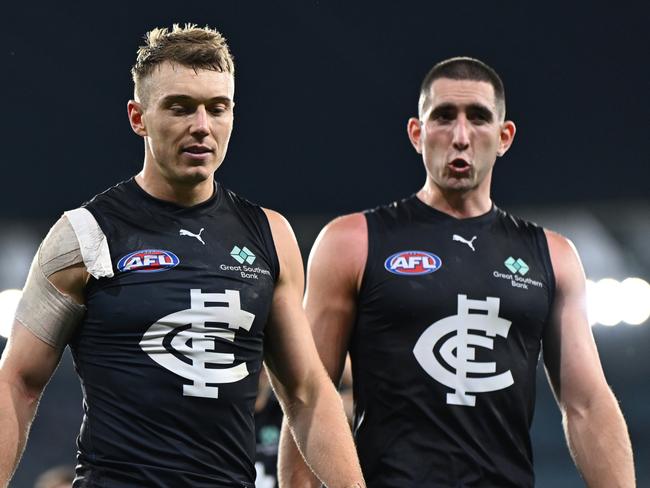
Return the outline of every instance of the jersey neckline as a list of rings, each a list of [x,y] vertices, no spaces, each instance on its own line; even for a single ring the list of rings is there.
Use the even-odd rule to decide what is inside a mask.
[[[499,211],[498,207],[492,201],[490,209],[483,214],[474,217],[458,218],[430,206],[418,198],[416,193],[414,193],[406,199],[406,203],[414,207],[414,209],[426,217],[434,220],[460,223],[464,224],[488,222],[495,219]]]
[[[215,203],[222,192],[222,189],[215,179],[213,182],[213,193],[207,200],[191,206],[183,206],[173,202],[160,199],[146,192],[137,182],[134,175],[133,177],[126,181],[126,186],[150,203],[156,206],[172,211],[177,211],[190,212],[200,210],[211,206]]]

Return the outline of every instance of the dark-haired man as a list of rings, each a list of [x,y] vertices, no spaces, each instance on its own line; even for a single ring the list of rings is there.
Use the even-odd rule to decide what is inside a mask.
[[[262,358],[305,457],[327,485],[340,488],[364,485],[340,400],[317,355],[301,303],[303,288],[302,261],[290,225],[278,213],[258,207],[214,182],[214,173],[225,158],[233,123],[234,91],[234,65],[223,36],[210,28],[153,29],[132,70],[136,95],[127,105],[132,130],[145,140],[144,168],[138,175],[103,192],[80,208],[65,213],[43,241],[31,269],[0,368],[0,486],[5,486],[20,456],[42,390],[58,363],[63,348],[69,343],[84,392],[84,420],[78,440],[78,459],[74,487],[254,487],[255,434],[253,413]]]
[[[632,453],[624,419],[606,382],[585,313],[585,277],[577,254],[568,239],[504,212],[493,204],[489,193],[494,161],[508,150],[515,136],[515,123],[506,120],[504,87],[496,71],[472,58],[452,58],[434,66],[422,83],[418,116],[408,120],[408,134],[413,147],[422,157],[426,172],[425,185],[413,196],[373,210],[344,216],[328,224],[318,238],[310,256],[305,304],[320,355],[333,380],[339,379],[348,350],[352,359],[355,412],[354,430],[359,456],[368,486],[375,488],[534,487],[534,478],[529,433],[535,400],[535,370],[542,345],[546,369],[563,415],[568,442],[579,469],[590,487],[634,487]],[[292,486],[308,486],[309,473],[294,452],[288,435],[282,438],[280,476]]]

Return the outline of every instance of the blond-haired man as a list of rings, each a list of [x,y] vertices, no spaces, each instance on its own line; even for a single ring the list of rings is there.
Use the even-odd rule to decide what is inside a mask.
[[[310,464],[328,486],[341,487],[364,485],[340,400],[319,359],[300,302],[303,290],[302,262],[292,230],[283,216],[248,202],[216,182],[213,175],[224,160],[233,125],[234,93],[234,67],[228,46],[219,32],[190,25],[149,31],[132,70],[136,94],[127,107],[131,127],[145,142],[144,166],[139,174],[94,197],[80,208],[65,213],[44,240],[33,263],[0,368],[0,486],[5,486],[22,452],[39,397],[65,346],[69,344],[84,392],[84,419],[79,437],[75,487],[227,487],[255,486],[253,413],[259,374],[263,359],[300,447]]]

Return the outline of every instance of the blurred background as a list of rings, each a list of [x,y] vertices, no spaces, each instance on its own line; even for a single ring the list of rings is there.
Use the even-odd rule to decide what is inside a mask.
[[[415,114],[420,80],[435,62],[454,55],[476,56],[496,68],[506,84],[508,117],[519,127],[513,148],[496,165],[492,195],[498,206],[569,236],[578,247],[589,279],[589,313],[605,372],[626,416],[634,447],[639,487],[650,485],[650,427],[647,416],[650,399],[650,233],[649,66],[648,4],[570,2],[560,5],[511,1],[424,2],[362,1],[207,2],[187,4],[162,0],[155,2],[104,3],[16,2],[3,7],[1,84],[6,115],[1,119],[4,176],[0,196],[0,336],[5,336],[31,260],[42,237],[64,210],[75,208],[95,194],[140,171],[143,142],[131,132],[126,116],[126,101],[133,95],[129,71],[145,32],[154,27],[189,22],[216,27],[227,37],[236,61],[236,121],[228,155],[216,178],[240,195],[284,213],[294,225],[305,259],[320,228],[332,217],[385,203],[414,193],[424,181],[423,165],[406,138],[406,119]],[[11,487],[30,488],[41,471],[60,463],[73,463],[81,412],[80,388],[67,353],[44,395],[25,455]],[[583,486],[565,447],[559,414],[540,367],[537,409],[532,432],[539,488]]]

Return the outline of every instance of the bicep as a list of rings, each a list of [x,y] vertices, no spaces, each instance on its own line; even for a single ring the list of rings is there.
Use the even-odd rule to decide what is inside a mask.
[[[77,262],[80,257],[78,244],[71,243],[67,245],[67,241],[76,241],[74,236],[67,238],[65,233],[71,233],[72,229],[68,227],[68,232],[57,223],[40,246],[31,266],[15,315],[16,319],[40,339],[54,347],[63,348],[83,318],[85,312],[84,301],[84,289],[88,275],[83,262]],[[75,247],[76,251],[69,252],[68,247]]]
[[[304,305],[320,357],[332,379],[337,383],[341,376],[357,311],[357,297],[367,252],[367,232],[365,226],[365,218],[358,213],[333,222],[325,228],[315,243],[310,256]]]
[[[37,337],[17,320],[15,320],[7,343],[0,361],[0,373],[2,380],[16,387],[28,397],[37,398],[56,368],[60,359],[63,350],[49,345]]]
[[[586,307],[586,286],[584,272],[576,251],[568,241],[559,235],[548,233],[548,237],[553,267],[556,278],[556,292],[551,314],[551,319],[544,337],[544,361],[548,376],[559,404],[563,407],[588,402],[590,397],[606,384],[592,332],[588,322]]]
[[[293,396],[298,389],[307,382],[314,369],[314,359],[317,355],[309,329],[309,325],[301,305],[304,285],[304,277],[302,261],[297,243],[289,225],[284,218],[275,212],[267,211],[280,264],[280,273],[275,286],[269,317],[266,325],[264,358],[274,386],[281,397]]]
[[[66,217],[62,217],[52,228],[40,246],[31,266],[16,312],[11,334],[2,358],[2,378],[32,395],[39,393],[46,384],[57,365],[68,338],[81,321],[85,312],[83,291],[86,283],[88,274],[82,261],[78,241]]]

